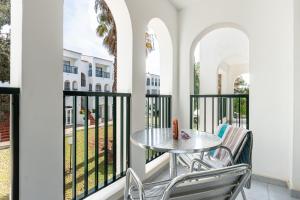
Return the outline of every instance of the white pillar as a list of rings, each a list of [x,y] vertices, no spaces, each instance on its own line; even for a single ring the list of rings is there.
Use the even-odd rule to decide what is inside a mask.
[[[300,93],[299,89],[300,81],[299,75],[300,75],[300,26],[300,2],[299,0],[295,0],[294,3],[294,128],[292,142],[292,168],[290,176],[291,181],[290,188],[292,191],[292,195],[295,196],[300,197],[300,170],[299,172],[300,166],[300,125],[299,123],[300,119]]]
[[[63,200],[63,194],[63,131],[63,98],[62,94],[63,86],[62,60],[63,50],[63,0],[28,0],[24,1],[12,0],[12,67],[11,81],[13,86],[21,86],[20,111],[20,200]]]

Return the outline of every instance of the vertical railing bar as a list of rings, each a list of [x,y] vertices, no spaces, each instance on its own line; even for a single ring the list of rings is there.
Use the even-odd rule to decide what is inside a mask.
[[[124,163],[123,158],[124,142],[123,133],[124,135],[124,98],[122,95],[121,100],[121,106],[120,110],[121,108],[120,116],[121,114],[120,121],[120,129],[121,139],[120,144],[121,142],[120,153],[120,160],[121,166],[120,170],[121,172],[121,176],[123,176],[124,175],[123,168]]]
[[[206,113],[207,115],[206,110],[206,97],[204,97],[204,130],[206,133]]]
[[[73,132],[72,148],[73,146],[72,151],[73,169],[72,176],[73,180],[72,181],[72,189],[73,189],[72,193],[73,199],[76,199],[77,195],[77,160],[76,156],[77,150],[77,114],[77,97],[75,96],[73,96],[73,118],[72,116],[73,124],[73,129],[72,134]]]
[[[128,169],[131,165],[130,164],[130,125],[131,121],[130,116],[131,107],[130,109],[131,102],[130,97],[127,97],[127,111],[126,115],[127,127],[126,125],[127,131],[127,167]]]
[[[214,133],[214,97],[212,97],[212,133]]]
[[[104,186],[107,186],[108,184],[108,111],[108,96],[105,96],[104,99],[104,131]]]
[[[172,97],[168,97],[168,128],[171,128],[172,114]]]
[[[218,97],[217,100],[217,126],[219,124],[220,112],[220,97]]]
[[[149,108],[150,110],[149,105],[149,101],[150,101],[149,97],[146,97],[147,101],[147,110],[146,108],[147,112],[147,128],[149,129],[150,120],[149,122],[150,119],[149,116]]]
[[[239,128],[241,125],[241,100],[240,102],[241,98],[239,96],[238,100],[239,104]]]
[[[199,130],[199,100],[198,102],[199,98],[195,98],[196,102],[197,118],[197,126],[196,124],[197,130]]]
[[[190,129],[193,129],[193,98],[194,97],[190,96]]]
[[[232,99],[230,96],[229,101],[229,124],[232,125]]]
[[[116,139],[117,130],[116,132],[117,128],[117,116],[116,118],[117,114],[117,100],[115,96],[113,98],[113,181],[117,180],[116,179],[116,159],[117,161],[116,156],[117,156],[116,147],[117,137]]]
[[[99,190],[98,189],[99,183],[99,159],[98,161],[99,153],[99,96],[95,96],[95,191]]]
[[[162,117],[161,121],[162,123],[161,128],[165,128],[166,126],[166,109],[165,111],[166,107],[165,104],[166,102],[164,97],[160,98],[162,102],[161,104],[162,106],[161,119]]]
[[[84,131],[84,192],[85,196],[88,195],[88,116],[89,112],[88,107],[88,96],[85,96],[85,114]]]
[[[246,99],[246,120],[247,120],[246,124],[246,128],[249,129],[249,116],[250,118],[249,113],[249,97],[247,94]]]
[[[157,97],[155,97],[155,128],[158,128],[157,121],[158,123],[157,119],[157,115],[158,107],[157,103],[158,105],[157,101]]]
[[[64,94],[63,97],[63,198],[64,200],[66,195],[65,193],[66,177],[66,166],[65,168],[66,162],[66,155],[65,138],[65,134],[66,130],[65,132],[66,126],[66,118],[65,120],[66,116],[65,103],[66,102],[65,98],[66,98]],[[70,162],[71,164],[71,160],[70,158]],[[10,135],[13,136],[13,134]],[[12,139],[11,141],[13,141]],[[70,153],[71,155],[71,152]],[[14,194],[14,191],[13,192]]]
[[[12,97],[12,108],[11,106],[12,113],[11,120],[12,118],[11,132],[12,152],[12,200],[19,200],[19,138],[19,98],[19,94],[13,94]]]

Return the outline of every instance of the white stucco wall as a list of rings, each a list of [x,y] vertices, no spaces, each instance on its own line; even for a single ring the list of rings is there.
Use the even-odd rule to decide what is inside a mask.
[[[216,94],[217,92],[218,76],[217,76],[219,68],[224,64],[228,66],[224,71],[222,78],[227,79],[228,83],[222,85],[224,92],[228,92],[233,88],[232,86],[228,88],[228,84],[232,81],[230,76],[234,75],[230,73],[238,74],[238,71],[240,71],[239,65],[249,64],[249,41],[248,37],[245,33],[238,29],[229,27],[225,28],[226,27],[213,30],[202,37],[197,45],[199,45],[199,55],[198,55],[200,62],[200,94]]]
[[[251,79],[250,94],[250,127],[254,134],[253,167],[253,172],[257,174],[288,181],[291,169],[291,141],[293,122],[292,112],[293,94],[293,23],[293,7],[291,0],[280,0],[276,1],[268,0],[262,1],[258,0],[246,1],[233,0],[223,1],[212,0],[210,1],[193,1],[191,6],[181,11],[179,17],[180,23],[180,57],[179,82],[180,118],[185,128],[189,125],[189,96],[192,91],[192,83],[193,83],[191,67],[191,48],[193,41],[200,33],[213,25],[222,24],[218,26],[231,26],[240,28],[249,36],[250,42],[250,75]]]
[[[152,18],[158,18],[163,21],[166,26],[167,27],[171,37],[174,51],[173,52],[173,72],[168,76],[177,77],[177,54],[176,49],[178,48],[177,43],[177,11],[168,1],[154,0],[150,1],[146,0],[127,0],[126,2],[130,13],[133,30],[133,50],[132,87],[132,100],[133,104],[132,111],[132,132],[139,130],[144,128],[145,90],[146,55],[145,54],[145,33],[148,24]],[[137,172],[139,176],[144,177],[145,173],[145,154],[142,149],[132,145],[132,166]],[[173,96],[172,102],[173,106],[172,108],[173,114],[177,114],[176,109],[177,98],[176,100],[177,92],[177,83],[176,78],[174,78],[172,82],[173,90],[172,92]]]
[[[293,139],[292,137],[293,144],[291,145],[291,149],[293,153],[292,157],[293,159],[291,163],[292,167],[291,176],[291,188],[294,190],[300,191],[300,144],[300,122],[299,124],[300,118],[300,93],[299,89],[300,81],[300,1],[298,0],[294,0],[294,55],[294,130]]]
[[[21,1],[15,0],[12,3],[12,50],[11,81],[13,86],[21,87],[20,108],[20,200],[37,200],[42,199],[46,200],[63,200],[63,139],[63,114],[62,110],[63,106],[63,71],[62,66],[63,62],[63,0],[40,1],[32,0]]]

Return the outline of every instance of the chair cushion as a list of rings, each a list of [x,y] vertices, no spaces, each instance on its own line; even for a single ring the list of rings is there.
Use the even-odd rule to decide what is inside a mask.
[[[230,149],[233,156],[237,153],[238,149],[242,143],[248,131],[247,129],[240,127],[236,127],[230,126],[226,134],[224,135],[222,141],[223,139],[222,145]],[[224,162],[228,164],[230,162],[228,153],[225,151],[221,149],[217,149],[219,150],[216,150],[213,156],[215,158]]]

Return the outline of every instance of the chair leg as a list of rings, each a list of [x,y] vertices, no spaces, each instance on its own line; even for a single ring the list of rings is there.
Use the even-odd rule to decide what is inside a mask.
[[[243,200],[247,200],[246,195],[244,189],[244,187],[241,191],[243,199]]]

